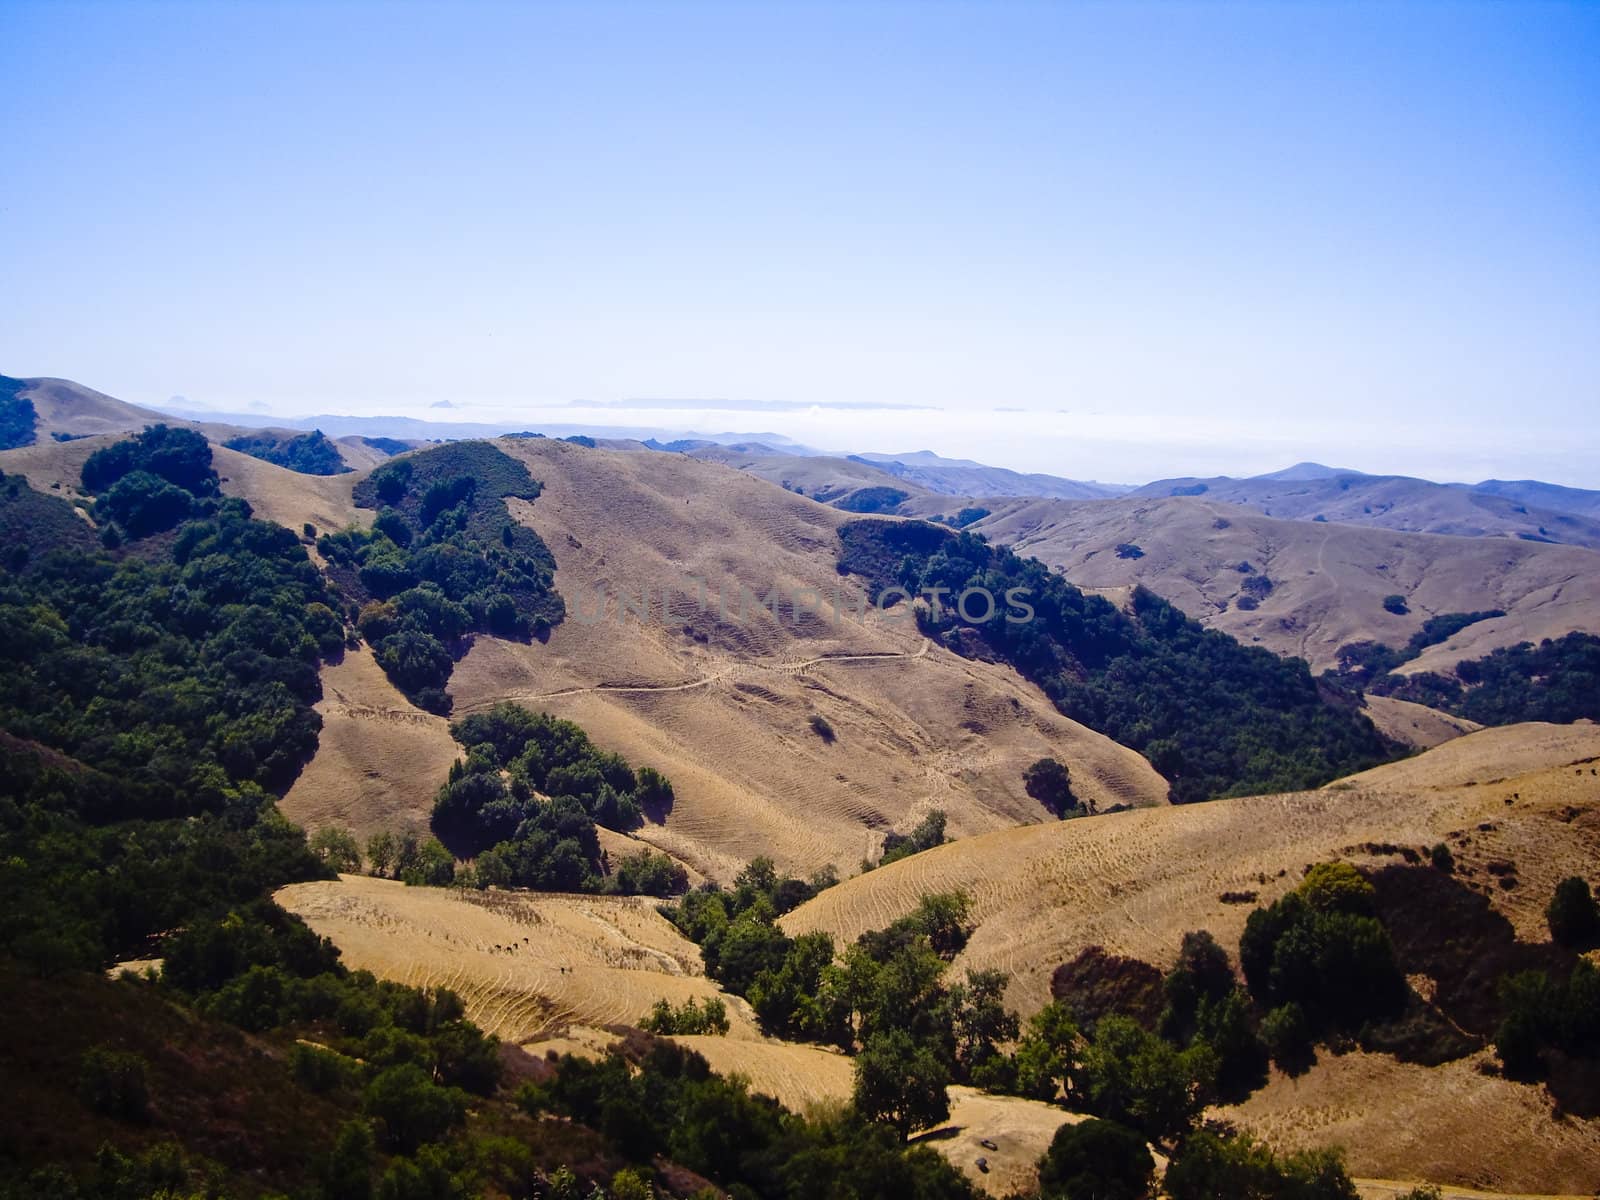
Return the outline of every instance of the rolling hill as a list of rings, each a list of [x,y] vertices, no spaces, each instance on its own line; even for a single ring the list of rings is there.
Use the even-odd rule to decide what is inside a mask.
[[[839,588],[836,529],[850,517],[735,470],[684,456],[606,451],[542,439],[499,442],[545,484],[538,501],[511,507],[551,548],[570,615],[541,646],[481,638],[457,668],[450,687],[460,713],[512,698],[578,722],[604,747],[663,770],[677,786],[678,800],[664,826],[647,826],[640,835],[712,877],[725,878],[759,853],[805,874],[827,863],[849,869],[874,850],[887,828],[907,829],[932,807],[948,811],[953,835],[1045,819],[1045,811],[1022,790],[1021,769],[1040,756],[1061,756],[1101,803],[1162,803],[1166,784],[1141,757],[1060,716],[1041,693],[1004,665],[967,660],[928,644],[908,624],[783,612],[780,620],[749,602],[744,622],[718,617],[718,595],[736,612],[740,587],[758,596],[807,588],[828,599]],[[642,591],[656,597],[651,621],[615,620],[618,594]],[[605,621],[584,623],[602,589],[610,598]],[[712,609],[702,613],[690,577],[706,580]],[[661,619],[662,589],[673,594],[670,620]],[[831,741],[813,730],[812,717],[825,720]]]
[[[279,426],[234,423],[230,420],[202,419],[174,415],[134,405],[69,380],[50,378],[31,378],[16,381],[22,385],[17,395],[32,402],[37,418],[35,434],[37,444],[75,440],[93,436],[133,433],[155,423],[197,429],[215,444],[241,437],[268,435],[283,439],[295,438],[307,431]],[[352,436],[339,439],[334,443],[341,459],[351,469],[367,469],[389,457],[365,438]]]
[[[1136,497],[1202,496],[1208,500],[1253,508],[1269,516],[1297,520],[1325,520],[1403,531],[1478,537],[1492,536],[1600,547],[1600,521],[1596,514],[1597,494],[1536,483],[1508,484],[1492,481],[1485,487],[1438,483],[1406,476],[1372,475],[1303,463],[1279,472],[1242,479],[1227,477],[1161,479],[1131,492]]]
[[[1075,480],[1039,473],[1023,473],[962,459],[947,459],[928,450],[896,454],[864,453],[851,456],[851,460],[874,464],[895,477],[944,495],[977,497],[1000,496],[1033,496],[1061,499],[1101,499],[1119,495],[1131,490],[1125,486]]]
[[[1508,481],[1490,479],[1471,485],[1458,485],[1480,493],[1486,493],[1509,498],[1530,507],[1600,518],[1600,491],[1573,488],[1531,480]]]
[[[992,513],[969,528],[1022,554],[1036,557],[1082,588],[1110,593],[1142,583],[1209,627],[1222,629],[1243,641],[1306,658],[1317,671],[1333,665],[1339,646],[1366,638],[1400,646],[1433,614],[1501,609],[1507,616],[1474,624],[1405,666],[1404,671],[1437,670],[1505,645],[1578,631],[1600,632],[1600,553],[1580,547],[1548,545],[1507,538],[1470,538],[1396,532],[1350,524],[1279,519],[1204,497],[1129,498],[1083,503],[1040,500],[992,501]],[[1255,608],[1240,604],[1251,576],[1271,581]],[[933,516],[949,506],[924,500],[906,505],[909,510]],[[1409,614],[1389,613],[1383,600],[1396,593],[1407,599]]]
[[[688,575],[702,578],[737,611],[736,589],[808,589],[829,598],[838,584],[836,527],[850,517],[737,471],[684,456],[591,449],[545,438],[497,442],[546,485],[537,502],[512,501],[513,513],[540,534],[557,559],[556,582],[570,606],[593,611],[602,589],[610,596],[607,619],[590,624],[571,614],[542,645],[480,636],[451,677],[457,715],[509,699],[577,721],[605,748],[666,772],[678,797],[664,824],[640,829],[639,836],[709,877],[728,879],[753,856],[769,853],[786,869],[806,873],[830,864],[847,871],[875,852],[887,830],[911,828],[932,807],[947,811],[953,836],[1053,818],[1023,790],[1022,769],[1044,755],[1069,762],[1078,792],[1103,806],[1164,804],[1167,784],[1142,757],[1061,716],[1038,690],[1003,665],[963,659],[890,622],[773,615],[749,600],[744,622],[700,612]],[[413,707],[375,667],[368,652],[360,649],[324,669],[320,749],[282,803],[287,816],[314,827],[335,822],[361,830],[423,828],[445,771],[458,752],[443,721]],[[362,474],[311,478],[217,448],[224,490],[248,498],[258,513],[296,530],[309,521],[320,531],[372,521],[350,495]],[[95,440],[6,452],[0,467],[68,492]],[[616,619],[618,593],[656,597],[652,620]],[[660,618],[662,588],[674,594],[671,621]],[[826,721],[831,741],[814,731],[812,717]]]
[[[940,494],[934,489],[905,480],[876,465],[856,458],[779,454],[765,449],[745,449],[721,446],[705,446],[688,452],[692,457],[733,467],[823,503],[843,506],[854,496],[868,489],[878,492],[887,503],[885,507],[890,510],[912,496],[929,497]]]

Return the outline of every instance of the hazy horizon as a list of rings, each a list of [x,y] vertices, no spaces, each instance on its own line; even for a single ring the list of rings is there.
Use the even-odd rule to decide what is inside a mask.
[[[0,296],[0,371],[67,377],[134,403],[287,416],[339,412],[484,419],[726,430],[757,424],[818,448],[893,452],[910,446],[1020,470],[1125,483],[1173,475],[1256,474],[1303,460],[1448,481],[1527,477],[1600,488],[1600,31],[1600,5],[972,5],[42,3],[0,0],[0,57],[8,82],[0,139],[15,180],[0,210],[0,255],[14,284]]]
[[[1307,462],[1374,475],[1406,475],[1442,483],[1476,483],[1484,480],[1530,478],[1577,487],[1597,486],[1550,477],[1486,472],[1469,476],[1401,470],[1323,452],[1286,457],[1294,444],[1261,439],[1250,449],[1225,449],[1207,441],[1186,452],[1149,453],[1144,443],[1101,441],[1095,447],[1102,462],[1128,462],[1132,470],[1099,474],[1073,473],[1049,465],[1050,457],[1031,456],[1047,465],[1027,465],[1028,456],[1005,455],[1017,435],[1001,430],[994,439],[995,454],[979,452],[985,440],[968,427],[942,434],[928,415],[951,416],[933,408],[915,411],[916,429],[907,428],[901,412],[884,407],[880,422],[862,422],[880,441],[827,442],[826,437],[836,434],[838,413],[820,405],[817,411],[790,412],[753,407],[662,408],[660,401],[631,408],[626,401],[608,405],[571,404],[549,407],[488,406],[451,402],[416,412],[389,411],[379,404],[359,413],[339,410],[336,406],[293,411],[244,411],[201,405],[189,397],[175,395],[152,406],[173,413],[220,414],[261,420],[307,421],[327,417],[359,419],[405,418],[440,425],[473,424],[539,431],[541,426],[558,430],[558,436],[576,430],[617,437],[678,436],[715,440],[779,438],[812,452],[831,455],[936,453],[947,459],[973,461],[985,466],[1133,487],[1168,477],[1258,476]],[[1047,414],[998,410],[995,417],[1028,426]],[[1200,464],[1194,468],[1153,471],[1137,465],[1163,461]],[[972,414],[953,414],[958,421],[966,423]],[[1321,452],[1336,442],[1315,443]],[[673,415],[685,418],[677,423],[662,420]],[[1483,460],[1504,463],[1505,455]],[[747,424],[758,417],[763,428]],[[850,412],[853,421],[863,414]]]

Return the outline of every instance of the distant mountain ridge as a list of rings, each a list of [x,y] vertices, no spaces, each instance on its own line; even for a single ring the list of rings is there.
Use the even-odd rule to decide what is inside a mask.
[[[1357,524],[1402,531],[1475,537],[1496,536],[1600,548],[1600,493],[1531,481],[1510,484],[1492,481],[1485,487],[1331,468],[1315,463],[1301,463],[1280,471],[1251,477],[1180,477],[1154,481],[1127,494],[1137,498],[1191,497],[1244,506],[1277,518]]]
[[[899,454],[865,453],[850,455],[851,460],[876,466],[894,476],[940,494],[956,496],[1032,496],[1057,499],[1105,499],[1132,491],[1132,487],[1069,479],[1041,473],[1024,473],[967,460],[945,458],[930,451],[924,450]]]
[[[1453,485],[1509,498],[1529,506],[1583,515],[1600,517],[1600,491],[1580,489],[1533,480],[1506,481],[1491,479],[1472,485]]]
[[[186,425],[219,442],[263,430],[283,432],[320,430],[335,441],[346,464],[359,470],[381,460],[396,444],[538,432],[554,437],[585,434],[613,448],[691,454],[732,465],[819,500],[855,511],[912,511],[899,506],[928,495],[952,498],[947,515],[995,506],[981,501],[1019,497],[1079,501],[1115,498],[1196,497],[1244,506],[1282,519],[1357,524],[1400,531],[1514,538],[1600,548],[1600,492],[1531,480],[1440,483],[1401,475],[1380,475],[1308,461],[1256,476],[1173,477],[1134,487],[1012,470],[930,451],[825,453],[774,432],[702,433],[647,427],[608,427],[567,422],[526,428],[524,421],[432,421],[412,417],[321,415],[289,418],[177,408],[169,411],[132,405],[63,378],[17,379],[37,413],[36,436],[41,440],[135,431],[154,420]]]

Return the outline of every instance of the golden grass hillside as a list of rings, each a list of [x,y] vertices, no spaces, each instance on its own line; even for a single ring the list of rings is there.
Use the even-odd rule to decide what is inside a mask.
[[[786,870],[809,873],[829,863],[847,872],[877,850],[885,830],[910,828],[932,807],[946,810],[952,837],[1045,820],[1046,812],[1024,792],[1021,772],[1036,758],[1051,754],[1068,763],[1081,793],[1104,805],[1163,803],[1167,786],[1142,757],[1061,716],[1041,693],[1006,667],[963,659],[924,641],[908,623],[792,612],[786,600],[777,618],[749,601],[738,619],[740,588],[756,596],[811,588],[827,607],[842,582],[836,571],[837,526],[850,517],[724,466],[673,454],[606,451],[548,439],[498,442],[545,484],[537,502],[512,502],[514,514],[540,533],[557,561],[556,585],[570,612],[545,645],[480,638],[456,669],[450,687],[459,714],[511,699],[579,722],[602,747],[664,771],[676,786],[676,804],[663,826],[648,826],[638,834],[714,878],[729,879],[753,856],[769,854]],[[651,617],[617,619],[617,595],[651,594]],[[688,576],[706,581],[709,604],[704,613]],[[593,618],[602,589],[609,599],[604,619]],[[662,590],[671,594],[670,613],[662,617]]]
[[[1254,892],[1265,903],[1297,884],[1306,865],[1339,856],[1361,862],[1366,843],[1429,847],[1454,831],[1473,831],[1457,857],[1467,878],[1491,858],[1511,859],[1523,874],[1520,888],[1494,894],[1494,902],[1524,938],[1542,939],[1542,909],[1559,877],[1588,870],[1600,848],[1600,830],[1562,821],[1566,806],[1600,807],[1600,778],[1572,764],[1600,756],[1600,726],[1583,723],[1570,726],[1529,724],[1472,732],[1418,756],[1362,773],[1316,791],[1243,798],[1086,818],[997,832],[936,848],[842,883],[788,914],[780,922],[790,935],[824,929],[842,943],[899,918],[929,892],[963,890],[971,897],[977,929],[956,966],[999,967],[1014,976],[1007,1000],[1026,1016],[1048,1002],[1053,969],[1090,945],[1164,966],[1173,959],[1185,930],[1207,928],[1226,946],[1235,946],[1252,904],[1227,903],[1222,893]]]
[[[36,435],[41,442],[49,441],[52,434],[60,433],[78,436],[136,431],[151,423],[179,423],[161,413],[130,404],[71,381],[53,378],[26,379],[21,396],[32,401],[37,417]]]
[[[249,428],[221,422],[201,421],[174,416],[120,400],[70,380],[43,377],[23,380],[21,396],[32,401],[37,418],[36,437],[39,442],[52,442],[54,433],[76,437],[135,433],[152,424],[159,423],[198,430],[215,443],[254,430]],[[281,433],[291,434],[298,431],[274,430]]]
[[[433,799],[461,750],[450,734],[447,720],[413,706],[385,676],[365,645],[322,667],[323,696],[315,706],[323,721],[316,754],[281,800],[279,807],[288,818],[310,830],[336,824],[352,829],[361,841],[380,831],[425,835]]]
[[[1555,1117],[1549,1096],[1539,1087],[1510,1082],[1492,1073],[1492,1050],[1433,1067],[1400,1062],[1388,1056],[1354,1051],[1340,1055],[1322,1054],[1316,1066],[1296,1080],[1274,1070],[1269,1084],[1243,1104],[1212,1112],[1283,1150],[1342,1145],[1353,1173],[1377,1179],[1431,1181],[1465,1186],[1464,1195],[1515,1193],[1590,1197],[1600,1188],[1600,1121]],[[1406,1188],[1363,1187],[1368,1196],[1387,1198]]]
[[[1209,627],[1225,631],[1245,642],[1305,658],[1317,671],[1334,665],[1339,646],[1365,638],[1400,647],[1433,614],[1500,609],[1508,615],[1471,626],[1403,668],[1439,670],[1507,645],[1580,631],[1600,634],[1600,551],[1495,537],[1473,538],[1398,532],[1356,525],[1276,519],[1233,505],[1192,498],[1124,499],[1101,501],[1004,500],[983,502],[993,513],[971,529],[1062,572],[1075,585],[1096,591],[1142,583]],[[1239,607],[1244,564],[1273,581],[1272,591],[1253,612]],[[1407,598],[1411,613],[1402,617],[1384,610],[1383,599],[1393,593]],[[1137,545],[1143,557],[1120,557],[1118,545]],[[946,512],[949,505],[917,503],[915,511]]]
[[[1424,705],[1392,697],[1366,695],[1362,702],[1364,711],[1381,733],[1392,740],[1415,749],[1427,749],[1481,728],[1477,723]]]
[[[698,947],[684,939],[647,898],[580,896],[409,887],[394,881],[347,875],[336,881],[293,884],[276,893],[276,901],[339,946],[345,964],[411,985],[450,988],[462,997],[471,1020],[505,1040],[520,1043],[536,1041],[571,1026],[635,1024],[659,998],[674,1003],[721,995],[715,983],[703,976]],[[732,1038],[761,1038],[746,1005],[727,995]]]

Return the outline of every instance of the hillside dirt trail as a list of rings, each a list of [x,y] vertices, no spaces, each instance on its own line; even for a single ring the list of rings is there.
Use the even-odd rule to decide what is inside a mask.
[[[742,674],[755,676],[766,672],[792,676],[805,674],[818,664],[883,663],[899,659],[914,660],[925,656],[931,644],[925,637],[915,652],[888,651],[853,654],[841,653],[821,655],[800,661],[771,663],[728,660],[724,665],[693,680],[674,684],[635,684],[604,682],[543,693],[513,693],[494,701],[479,701],[476,706],[462,712],[477,712],[503,701],[534,703],[593,693],[632,694],[673,693],[694,690]]]

